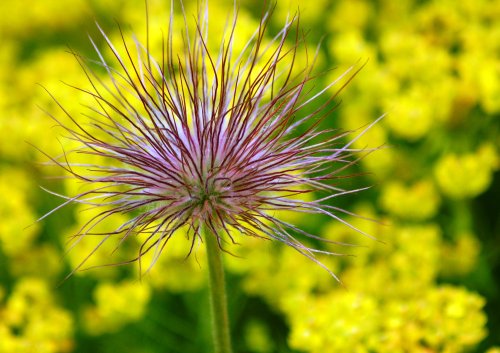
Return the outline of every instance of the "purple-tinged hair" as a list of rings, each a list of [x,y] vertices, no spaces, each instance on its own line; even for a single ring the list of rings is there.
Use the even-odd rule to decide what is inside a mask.
[[[287,210],[304,213],[326,215],[349,226],[338,213],[351,213],[329,204],[332,199],[361,190],[344,190],[334,185],[340,173],[356,162],[352,142],[342,145],[339,141],[349,133],[321,128],[321,122],[331,115],[337,93],[359,72],[352,67],[318,93],[312,89],[314,58],[299,70],[296,63],[299,47],[305,47],[297,16],[287,20],[283,28],[268,42],[265,37],[272,11],[264,12],[258,27],[240,53],[232,52],[237,21],[237,10],[227,26],[217,52],[211,50],[208,41],[208,9],[201,6],[192,31],[184,14],[183,51],[174,53],[173,7],[160,59],[152,56],[148,38],[145,46],[136,39],[130,45],[120,29],[122,55],[102,29],[98,27],[112,55],[113,65],[107,60],[96,44],[92,42],[99,59],[92,61],[75,54],[90,82],[90,89],[73,87],[93,98],[94,103],[90,108],[90,125],[79,121],[57,102],[72,123],[66,124],[53,117],[81,147],[51,160],[72,176],[90,186],[89,190],[71,197],[59,195],[67,200],[40,219],[71,203],[90,205],[100,210],[84,224],[75,236],[74,240],[90,235],[103,236],[98,246],[114,235],[124,240],[132,236],[142,237],[139,252],[131,261],[139,261],[149,250],[154,252],[152,266],[176,230],[186,229],[190,241],[189,254],[197,241],[202,241],[201,228],[205,227],[223,249],[238,236],[256,236],[283,242],[327,269],[315,258],[315,253],[331,253],[306,246],[296,237],[320,238],[274,216],[275,211]],[[130,218],[113,232],[98,233],[95,226],[115,214],[127,214]],[[98,165],[72,163],[67,156],[74,153],[98,156],[109,163]],[[108,74],[103,78],[88,64],[96,64]],[[334,95],[323,98],[335,83],[341,86]]]

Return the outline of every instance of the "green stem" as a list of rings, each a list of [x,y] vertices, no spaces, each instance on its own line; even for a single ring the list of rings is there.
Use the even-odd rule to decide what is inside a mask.
[[[221,250],[218,243],[215,235],[205,226],[203,230],[204,242],[205,240],[209,272],[209,279],[210,295],[212,318],[212,331],[214,343],[215,353],[232,353],[231,346],[227,304],[224,275]]]

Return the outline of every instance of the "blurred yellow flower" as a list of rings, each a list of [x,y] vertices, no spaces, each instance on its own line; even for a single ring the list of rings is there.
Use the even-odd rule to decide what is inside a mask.
[[[33,187],[28,177],[22,169],[10,168],[0,168],[0,195],[2,195],[2,202],[0,202],[0,240],[0,247],[5,255],[12,256],[17,255],[23,252],[29,248],[38,234],[40,226],[36,222],[36,217],[29,201],[29,192]]]
[[[70,352],[73,347],[73,319],[69,312],[55,305],[49,285],[44,281],[39,279],[26,277],[19,280],[4,304],[0,302],[0,352],[13,353],[59,353]]]
[[[475,152],[460,155],[452,154],[447,154],[437,162],[434,172],[437,183],[444,194],[450,197],[459,199],[463,198],[474,197],[485,191],[489,186],[491,182],[493,173],[498,167],[498,156],[492,144],[485,144]]]
[[[439,194],[431,180],[425,179],[417,182],[409,186],[404,185],[402,182],[396,181],[387,182],[382,190],[380,201],[383,208],[395,216],[400,218],[420,221],[432,218],[437,212],[440,202]]]
[[[151,295],[150,287],[143,283],[128,281],[124,281],[120,283],[100,282],[94,291],[93,295],[96,303],[94,307],[88,307],[85,313],[85,319],[84,323],[86,330],[89,334],[96,335],[102,334],[108,332],[114,332],[129,323],[140,320],[144,314]]]
[[[336,292],[315,298],[304,298],[293,305],[302,305],[303,310],[290,312],[292,330],[289,341],[292,347],[310,353],[316,353],[333,351],[346,352],[436,352],[459,353],[478,343],[486,334],[485,327],[486,317],[481,311],[485,301],[480,297],[462,289],[449,286],[443,286],[420,293],[419,297],[410,301],[405,298],[396,298],[388,300],[380,299],[360,293]]]
[[[459,234],[452,240],[444,243],[442,247],[441,254],[440,272],[445,276],[457,276],[464,275],[473,270],[477,262],[480,250],[480,243],[476,236],[466,232],[465,233]]]

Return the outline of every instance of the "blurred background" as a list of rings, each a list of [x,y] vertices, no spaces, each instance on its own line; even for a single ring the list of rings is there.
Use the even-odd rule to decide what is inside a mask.
[[[278,0],[269,33],[281,29],[288,14],[300,10],[300,24],[312,49],[321,41],[318,61],[319,78],[314,83],[318,88],[325,87],[350,65],[367,63],[341,95],[342,103],[327,122],[328,126],[349,130],[361,129],[386,112],[387,116],[354,144],[359,148],[388,146],[364,157],[351,171],[361,176],[343,181],[351,189],[371,185],[371,189],[336,201],[339,206],[378,222],[348,217],[348,221],[379,240],[374,241],[342,225],[322,218],[283,214],[285,218],[324,238],[361,245],[342,249],[353,257],[329,257],[320,259],[343,280],[343,287],[316,264],[281,244],[243,238],[233,251],[241,257],[226,256],[230,312],[236,353],[303,352],[314,353],[337,352],[500,352],[500,178],[499,171],[500,123],[500,0],[400,0],[338,0],[298,1]],[[208,352],[210,327],[203,249],[185,260],[188,247],[184,237],[174,238],[153,271],[141,278],[136,265],[77,272],[65,281],[65,276],[89,254],[99,239],[86,238],[68,252],[67,240],[93,215],[79,206],[68,206],[40,222],[35,221],[63,201],[39,188],[73,196],[82,186],[69,179],[60,179],[63,170],[40,165],[48,159],[30,144],[55,157],[71,145],[45,111],[64,120],[64,114],[39,84],[47,88],[79,120],[89,98],[61,82],[88,88],[86,77],[70,49],[92,59],[98,58],[88,38],[89,34],[100,48],[104,43],[95,25],[96,20],[115,44],[121,41],[117,23],[123,27],[124,35],[146,36],[145,8],[143,0],[74,0],[70,3],[57,0],[3,0],[0,5],[0,353],[116,352],[139,353],[168,352]],[[161,49],[161,28],[167,29],[169,0],[149,0],[152,49]],[[211,46],[217,47],[224,24],[233,7],[232,1],[210,0]],[[240,0],[238,35],[245,39],[258,24],[264,4]],[[108,262],[114,243],[88,260],[91,266]],[[135,250],[126,248],[117,253],[118,259],[133,256]],[[185,1],[187,15],[195,12],[197,2]],[[123,215],[109,221],[109,228],[123,223]],[[326,250],[341,251],[322,244]],[[175,17],[180,15],[177,1]]]

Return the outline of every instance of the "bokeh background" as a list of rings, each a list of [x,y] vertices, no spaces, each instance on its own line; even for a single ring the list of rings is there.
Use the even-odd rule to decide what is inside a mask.
[[[318,61],[317,87],[324,87],[349,66],[367,63],[341,95],[342,103],[326,124],[351,131],[367,125],[384,113],[388,115],[354,144],[359,148],[388,146],[364,157],[351,171],[361,176],[343,181],[350,188],[372,186],[370,190],[335,201],[342,207],[378,222],[348,217],[348,221],[379,240],[371,240],[337,222],[288,214],[282,216],[325,238],[361,245],[343,249],[353,257],[328,257],[320,259],[343,279],[343,287],[318,266],[282,244],[243,238],[233,251],[241,257],[226,256],[230,309],[235,352],[402,352],[500,352],[500,190],[499,159],[500,137],[500,1],[490,0],[380,0],[292,1],[278,0],[269,33],[281,28],[287,16],[300,8],[301,25],[312,48],[322,40]],[[60,82],[87,88],[85,76],[69,49],[95,60],[96,56],[87,34],[102,48],[103,42],[93,22],[97,21],[115,43],[120,41],[117,22],[128,36],[133,32],[143,39],[146,28],[144,1],[104,0],[5,0],[0,3],[0,353],[118,352],[137,353],[172,352],[209,352],[210,327],[203,248],[185,260],[187,245],[183,236],[175,237],[152,272],[141,278],[136,265],[78,272],[65,281],[65,276],[89,254],[98,239],[86,239],[68,252],[67,241],[92,214],[79,206],[68,206],[42,221],[37,219],[61,203],[60,199],[42,190],[40,186],[71,196],[83,186],[59,177],[63,170],[43,165],[48,159],[30,144],[55,157],[71,145],[44,111],[64,119],[64,114],[39,84],[47,88],[79,120],[88,98]],[[152,49],[161,47],[161,29],[167,27],[169,0],[149,0]],[[258,24],[264,4],[240,0],[238,34],[244,39]],[[232,1],[210,0],[211,45],[218,45],[220,33],[233,5]],[[108,263],[114,244],[89,259],[90,265]],[[135,249],[122,248],[116,256],[127,258]],[[196,2],[185,1],[186,13],[194,13]],[[123,222],[121,216],[109,221],[110,228]],[[175,16],[180,16],[178,2]]]

